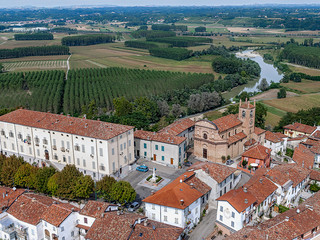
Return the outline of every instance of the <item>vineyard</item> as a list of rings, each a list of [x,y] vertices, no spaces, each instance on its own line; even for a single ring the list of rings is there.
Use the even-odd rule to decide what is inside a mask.
[[[3,63],[4,71],[13,71],[21,69],[55,69],[59,68],[64,69],[62,68],[67,68],[67,61],[65,60],[56,60],[52,61],[23,61],[19,62]]]
[[[169,90],[180,89],[187,87],[192,88],[196,88],[206,83],[213,81],[213,75],[209,74],[200,74],[180,73],[164,71],[155,71],[134,69],[116,68],[106,68],[104,69],[87,69],[73,70],[69,71],[68,80],[66,83],[63,108],[64,113],[76,114],[80,112],[82,106],[89,104],[91,100],[95,100],[97,106],[101,108],[112,109],[112,102],[114,98],[124,96],[130,100],[140,96],[148,96],[161,94]]]
[[[0,75],[0,108],[13,108],[21,106],[34,110],[41,111],[50,111],[58,114],[61,110],[61,103],[64,87],[64,78],[65,74],[64,71],[55,70],[53,71],[27,72],[28,73],[8,73]]]

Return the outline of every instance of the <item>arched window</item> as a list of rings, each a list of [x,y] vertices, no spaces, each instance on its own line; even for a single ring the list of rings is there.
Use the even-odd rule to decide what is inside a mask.
[[[242,117],[244,118],[246,115],[246,113],[244,109],[242,112]]]
[[[253,115],[253,110],[251,110],[250,112],[250,116],[252,119]]]
[[[207,134],[205,132],[203,135],[204,140],[205,139],[207,139]]]

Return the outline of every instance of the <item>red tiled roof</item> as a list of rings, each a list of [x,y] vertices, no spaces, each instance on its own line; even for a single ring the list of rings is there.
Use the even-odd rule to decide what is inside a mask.
[[[312,138],[316,138],[316,139],[320,140],[320,130],[318,130],[314,132],[311,136]]]
[[[88,216],[95,218],[98,218],[101,214],[105,212],[109,206],[116,206],[116,205],[109,203],[105,202],[101,202],[89,200],[87,204],[81,209],[80,214]]]
[[[7,212],[13,216],[21,221],[34,225],[37,225],[40,221],[43,215],[53,203],[55,201],[51,198],[47,197],[29,193],[26,193],[22,195],[11,205]]]
[[[257,205],[261,204],[264,200],[278,189],[278,187],[271,181],[267,178],[266,177],[262,177],[255,180],[256,181],[251,181],[249,184],[247,183],[244,185],[252,195],[256,197],[257,201]]]
[[[204,171],[209,175],[215,180],[219,183],[223,182],[224,180],[236,171],[238,170],[221,164],[209,162],[197,162],[191,166],[188,170],[193,171],[195,171],[201,169]]]
[[[63,203],[57,202],[48,207],[47,211],[44,212],[41,218],[45,221],[57,227],[59,227],[62,223],[71,213],[75,211],[79,212],[80,210],[79,208],[72,206],[74,205]]]
[[[246,138],[248,136],[242,132],[240,132],[234,135],[229,137],[228,142],[229,146],[230,145],[239,141]]]
[[[231,205],[240,213],[244,211],[246,209],[251,205],[255,203],[257,200],[251,193],[247,191],[246,193],[244,190],[244,188],[241,188],[237,189],[233,189],[223,195],[216,200],[219,201],[226,201]]]
[[[181,137],[170,134],[164,133],[149,132],[149,131],[138,130],[134,132],[134,137],[136,138],[145,140],[150,141],[154,141],[161,142],[169,144],[179,145],[185,141],[186,139],[185,137]]]
[[[263,133],[267,131],[258,127],[255,127],[254,131],[256,135],[261,135]]]
[[[310,134],[316,130],[318,128],[314,126],[311,126],[295,122],[294,124],[291,124],[284,126],[284,129],[287,129],[300,132],[308,134]]]
[[[300,144],[295,148],[294,153],[292,159],[300,166],[302,166],[309,169],[312,169],[314,164],[315,158],[315,157],[314,153],[304,145],[302,144]]]
[[[204,195],[208,193],[211,189],[208,185],[203,182],[198,178],[194,175],[192,176],[185,181],[185,183],[186,183],[192,187],[193,187],[203,194]]]
[[[279,133],[275,133],[268,131],[266,131],[265,138],[265,139],[274,143],[276,143],[284,141],[283,138],[282,134],[283,135],[284,134]],[[287,137],[286,135],[283,136]]]
[[[240,106],[242,108],[254,108],[254,105],[253,105],[248,101],[244,102],[242,102]]]
[[[160,240],[164,239],[169,240],[175,240],[179,238],[183,231],[183,229],[158,222],[154,221],[148,219],[146,223],[144,222],[146,218],[140,215],[132,213],[126,213],[119,215],[112,213],[106,213],[103,217],[96,219],[92,226],[89,230],[85,237],[86,239],[95,240],[115,240],[113,239],[124,240],[130,239],[137,240]],[[142,219],[141,223],[137,223],[139,218]],[[130,227],[134,224],[134,228]]]
[[[297,137],[293,138],[288,138],[287,142],[288,141],[300,141],[304,139],[309,138],[305,135],[298,135]]]
[[[318,192],[297,207],[298,208],[291,209],[267,221],[261,223],[256,226],[248,226],[243,228],[237,232],[226,238],[226,239],[231,240],[245,239],[252,240],[279,240],[277,239],[289,240],[299,238],[307,233],[311,232],[311,230],[318,226],[320,221],[320,192]]]
[[[242,122],[238,119],[236,114],[231,114],[220,118],[213,121],[212,122],[217,125],[219,132],[220,133],[242,124]]]
[[[244,143],[244,147],[245,145],[246,147],[255,145],[257,142],[255,139],[252,138],[250,139]]]
[[[201,188],[202,189],[198,190],[195,184],[193,187],[188,184],[187,180],[192,177],[196,177],[194,172],[186,172],[172,182],[156,192],[152,195],[148,197],[143,200],[144,202],[156,204],[158,205],[171,207],[173,208],[184,209],[190,205],[202,196],[204,195],[202,192],[204,188],[211,189],[209,186],[204,186],[207,185],[203,182]]]
[[[300,142],[305,145],[312,146],[316,144],[320,143],[320,141],[318,140],[313,139],[309,137],[305,142]]]
[[[272,181],[282,186],[286,183],[291,180],[293,183],[293,187],[295,187],[310,175],[310,170],[307,170],[307,169],[297,165],[298,164],[284,164],[282,165],[278,165],[271,169],[266,169],[266,171],[265,176],[269,178]]]
[[[256,159],[260,159],[263,160],[269,157],[271,153],[271,149],[265,147],[261,145],[257,145],[250,148],[241,155],[244,157],[248,157]]]
[[[191,127],[193,127],[195,124],[196,123],[192,120],[188,118],[186,118],[178,120],[164,128],[157,132],[162,133],[167,133],[175,135],[177,135],[183,132]]]
[[[0,121],[5,122],[38,128],[67,133],[82,136],[94,138],[107,140],[119,135],[134,128],[135,127],[123,125],[79,118],[66,116],[57,114],[47,113],[28,110],[22,109],[18,109],[18,110],[11,112],[0,117]]]
[[[77,224],[76,227],[82,229],[88,230],[91,228],[89,226],[81,225],[82,224]]]
[[[0,189],[0,213],[1,213],[9,207],[20,195],[24,193],[25,190],[23,189],[15,189],[15,190],[11,188],[1,186]]]
[[[311,180],[320,181],[320,171],[312,169],[310,174],[310,178]]]

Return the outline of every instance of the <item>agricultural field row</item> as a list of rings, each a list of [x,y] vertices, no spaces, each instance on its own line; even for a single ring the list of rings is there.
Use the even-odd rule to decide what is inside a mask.
[[[58,60],[54,61],[25,61],[17,62],[3,63],[4,71],[11,71],[22,70],[29,69],[27,70],[38,69],[62,69],[67,68],[67,61],[63,60]]]

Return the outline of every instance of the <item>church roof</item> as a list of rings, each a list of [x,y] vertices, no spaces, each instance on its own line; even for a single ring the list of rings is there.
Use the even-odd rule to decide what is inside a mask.
[[[241,125],[242,123],[238,118],[236,114],[231,114],[220,118],[213,121],[212,122],[217,125],[218,129],[219,129],[219,133],[226,131],[237,126]]]

